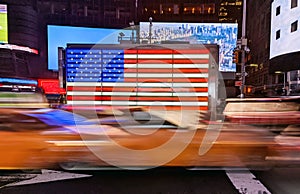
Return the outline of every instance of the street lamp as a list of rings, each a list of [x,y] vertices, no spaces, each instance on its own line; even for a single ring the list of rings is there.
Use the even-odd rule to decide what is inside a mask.
[[[132,31],[131,39],[132,43],[135,43],[136,39],[135,41],[134,34],[135,26],[134,21],[130,22],[129,23],[130,27]]]
[[[246,75],[245,69],[246,65],[245,64],[245,60],[246,52],[248,49],[247,45],[246,32],[246,0],[243,0],[243,10],[242,27],[242,31],[241,44],[242,50],[241,48],[242,53],[241,58],[242,58],[241,65],[241,79],[242,77],[241,84],[241,92],[240,97],[243,98],[244,98],[244,94],[245,80],[245,73]]]
[[[280,71],[275,71],[275,74],[283,74],[283,79],[284,77],[283,84],[283,89],[286,89],[286,75],[285,74],[287,73]]]
[[[152,20],[153,20],[152,17],[149,17],[149,23],[150,21],[149,28],[149,42],[151,45],[152,33],[152,25],[153,27]]]

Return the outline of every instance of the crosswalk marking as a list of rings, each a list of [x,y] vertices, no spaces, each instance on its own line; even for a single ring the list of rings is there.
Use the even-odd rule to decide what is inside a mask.
[[[51,170],[42,169],[42,173],[37,175],[30,179],[18,181],[19,182],[15,182],[8,184],[6,184],[5,187],[15,186],[26,185],[32,184],[49,182],[61,180],[73,179],[90,177],[93,175],[81,174],[71,173],[67,172]]]
[[[239,171],[233,170],[227,170],[226,173],[229,178],[237,190],[242,194],[271,194],[271,192],[258,180],[256,178],[249,170],[243,170]]]

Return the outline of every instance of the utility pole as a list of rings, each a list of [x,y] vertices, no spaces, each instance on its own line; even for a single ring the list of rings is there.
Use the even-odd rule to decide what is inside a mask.
[[[149,23],[150,21],[149,28],[149,42],[151,45],[152,41],[152,25],[153,27],[152,20],[153,20],[152,17],[149,17]]]
[[[245,54],[246,50],[248,50],[247,46],[246,31],[246,1],[248,0],[243,0],[243,10],[242,25],[242,29],[241,46],[242,53],[241,66],[241,76],[242,80],[241,87],[240,86],[241,92],[240,97],[243,98],[244,98],[245,78],[245,73],[246,75],[245,68]]]

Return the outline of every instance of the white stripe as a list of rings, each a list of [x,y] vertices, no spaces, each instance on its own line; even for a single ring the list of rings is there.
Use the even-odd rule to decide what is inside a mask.
[[[203,96],[203,95],[208,93],[206,92],[193,92],[192,89],[187,92],[176,92],[176,89],[174,89],[174,92],[144,92],[140,91],[136,92],[132,91],[133,92],[121,92],[117,91],[107,92],[92,92],[74,91],[68,91],[68,95],[71,96],[102,96],[100,95],[107,96],[136,96],[134,95],[141,96],[173,96],[171,95],[178,96]]]
[[[150,102],[146,101],[145,102],[143,101],[138,101],[137,104],[139,106],[152,106],[150,105],[155,106],[206,106],[209,104],[206,102],[173,102],[157,101]]]
[[[157,74],[145,73],[124,73],[125,80],[127,78],[148,78],[157,77],[161,78],[160,77],[164,78],[168,77],[172,77],[172,73],[166,74],[160,73],[162,74],[155,73]]]
[[[124,67],[127,68],[159,68],[166,69],[170,69],[171,72],[173,67],[173,65],[171,64],[167,64],[164,63],[160,64],[124,64]]]
[[[162,63],[160,64],[124,64],[124,67],[127,68],[134,68],[132,69],[141,68],[159,68],[163,69],[170,68],[170,72],[172,68],[195,68],[199,69],[204,68],[206,69],[209,68],[209,64],[198,64],[194,63],[188,64],[170,64]]]
[[[102,92],[102,95],[107,96],[135,96],[139,97],[146,96],[166,96],[187,97],[204,96],[208,96],[208,93],[206,92],[194,92],[190,91],[192,92],[173,92],[175,93],[169,92],[139,92],[135,93],[131,92]],[[69,95],[73,95],[75,94],[71,94]],[[78,93],[77,95],[79,95]],[[87,93],[86,95],[88,95]]]
[[[126,106],[133,105],[137,105],[136,101],[104,101],[103,100],[102,105],[117,105]]]
[[[145,88],[150,87],[150,88],[159,87],[165,87],[170,88],[172,87],[172,83],[163,83],[159,82],[157,83],[137,83],[137,87],[141,88]]]
[[[171,54],[158,54],[154,53],[152,54],[138,54],[138,59],[153,59],[157,60],[162,59],[172,59],[173,57],[173,55]]]
[[[178,78],[186,78],[184,77],[192,78],[190,77],[195,78],[208,78],[208,73],[187,73],[175,74],[174,72],[173,77]]]
[[[208,96],[208,93],[206,92],[193,92],[185,93],[181,92],[177,92],[173,94],[173,96],[184,97],[193,97],[198,96],[196,97],[201,96],[206,96],[204,97]]]
[[[173,57],[175,59],[208,59],[209,57],[209,55],[207,54],[174,54]]]
[[[114,86],[121,87],[136,87],[137,85],[137,83],[125,82],[104,82],[103,81],[102,86],[111,86],[116,87]]]
[[[172,87],[208,87],[208,83],[204,82],[206,83],[173,83]]]
[[[85,96],[101,96],[102,92],[94,92],[90,91],[92,92],[88,92],[74,91],[68,91],[67,95],[74,96],[80,95]]]
[[[124,64],[124,68],[137,68],[137,64]]]
[[[131,78],[137,78],[135,77],[142,78],[171,78],[173,77],[178,78],[182,78],[186,77],[191,78],[189,77],[198,78],[207,78],[208,76],[208,74],[206,73],[197,73],[181,74],[177,74],[167,73],[169,74],[163,73],[158,73],[154,74],[150,73],[125,73],[124,75],[125,79],[126,77]]]
[[[149,105],[156,106],[208,106],[208,103],[206,102],[196,102],[198,101],[192,102],[176,102],[170,101],[172,102],[164,101],[150,101],[152,102],[146,101],[101,101],[68,101],[67,104],[78,105],[115,105],[128,106],[132,105],[151,106]]]
[[[127,59],[137,59],[137,54],[124,54],[124,58]]]
[[[137,54],[139,55],[133,54],[125,54],[124,56],[125,60],[126,58],[131,59],[137,59],[135,58],[142,59],[153,59],[157,60],[162,59],[197,59],[208,59],[209,57],[209,55],[207,54],[160,54],[154,53],[152,54]]]
[[[67,82],[66,85],[69,86],[76,86],[74,87],[79,86],[101,86],[101,83],[95,82]]]
[[[106,96],[129,96],[127,97],[132,96],[172,96],[172,93],[170,92],[166,93],[168,92],[139,92],[135,93],[125,92],[103,92],[102,94]]]
[[[67,104],[70,105],[97,105],[102,104],[101,101],[67,101]]]
[[[249,170],[246,170],[242,171],[226,171],[226,173],[229,178],[237,190],[241,193],[263,193],[270,194],[271,192],[259,181],[256,178]]]
[[[208,83],[206,82],[202,83],[204,82],[194,83],[196,82],[187,82],[183,83],[179,82],[173,83],[166,83],[162,82],[154,83],[148,83],[144,82],[146,83],[137,83],[136,87],[139,88],[171,88],[184,87],[188,88],[199,87],[208,87]]]
[[[135,96],[136,94],[136,92],[88,92],[74,91],[76,92],[72,91],[74,92],[68,92],[68,95],[71,96],[108,96],[106,95],[113,96]]]
[[[136,96],[136,92],[119,92],[115,91],[117,92],[102,92],[102,95],[107,96],[129,96],[127,97],[132,96]]]
[[[192,92],[194,91],[188,92],[173,92],[175,93],[169,92],[79,92],[75,91],[77,92],[68,92],[68,95],[71,96],[102,96],[100,95],[107,96],[186,96],[184,97],[193,96],[208,96],[208,93],[206,92]]]
[[[173,64],[173,68],[209,68],[209,64],[198,64],[194,63],[196,64]]]
[[[158,90],[160,88],[174,88],[174,91],[176,91],[176,88],[185,87],[193,88],[196,87],[208,87],[208,83],[175,83],[168,85],[168,83],[162,84],[164,83],[149,83],[151,86],[142,83],[138,85],[136,84],[135,83],[133,90],[137,88],[146,89],[147,87],[156,88],[157,86]],[[105,94],[108,92],[104,92],[82,91],[78,91],[74,90],[72,91],[68,91],[68,95],[98,95]],[[112,87],[115,87],[117,87],[121,85],[116,85]],[[125,87],[127,86],[122,85],[121,86]],[[113,88],[112,88],[112,92],[113,92]]]
[[[192,58],[199,59],[199,58],[203,59],[203,58],[207,59],[209,58],[209,54],[185,54],[181,53],[177,54],[160,54],[155,53],[151,54],[124,54],[124,58],[127,59],[132,59],[143,58],[141,59],[148,58],[153,58],[157,59],[162,58],[173,58],[177,59],[188,58]],[[158,56],[160,57],[157,57]]]

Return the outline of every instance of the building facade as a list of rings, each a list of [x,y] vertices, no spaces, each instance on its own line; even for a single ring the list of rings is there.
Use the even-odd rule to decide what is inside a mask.
[[[251,63],[257,64],[257,67],[250,67],[247,69],[249,75],[246,80],[246,84],[254,86],[258,94],[269,95],[282,95],[286,94],[291,95],[297,95],[299,89],[300,49],[299,43],[300,31],[298,28],[299,23],[300,9],[299,0],[267,0],[260,2],[253,0],[248,0],[247,5],[247,36],[249,40],[249,47],[251,51]],[[252,19],[255,14],[256,19]]]
[[[155,22],[186,22],[209,23],[219,22],[230,23],[238,23],[241,27],[242,4],[242,0],[205,0],[201,1],[195,0],[155,0],[151,1],[133,0],[66,0],[27,0],[21,1],[7,0],[3,0],[2,3],[7,5],[8,9],[9,43],[21,46],[32,48],[38,51],[38,54],[15,51],[8,53],[8,50],[1,49],[0,53],[3,58],[0,70],[1,77],[7,75],[7,71],[11,71],[9,75],[12,76],[22,77],[26,76],[34,78],[52,78],[57,77],[57,72],[48,71],[47,30],[47,25],[60,25],[107,28],[128,28],[133,21],[136,25],[140,22],[148,21],[151,16]],[[227,84],[232,85],[234,83],[231,79]]]

